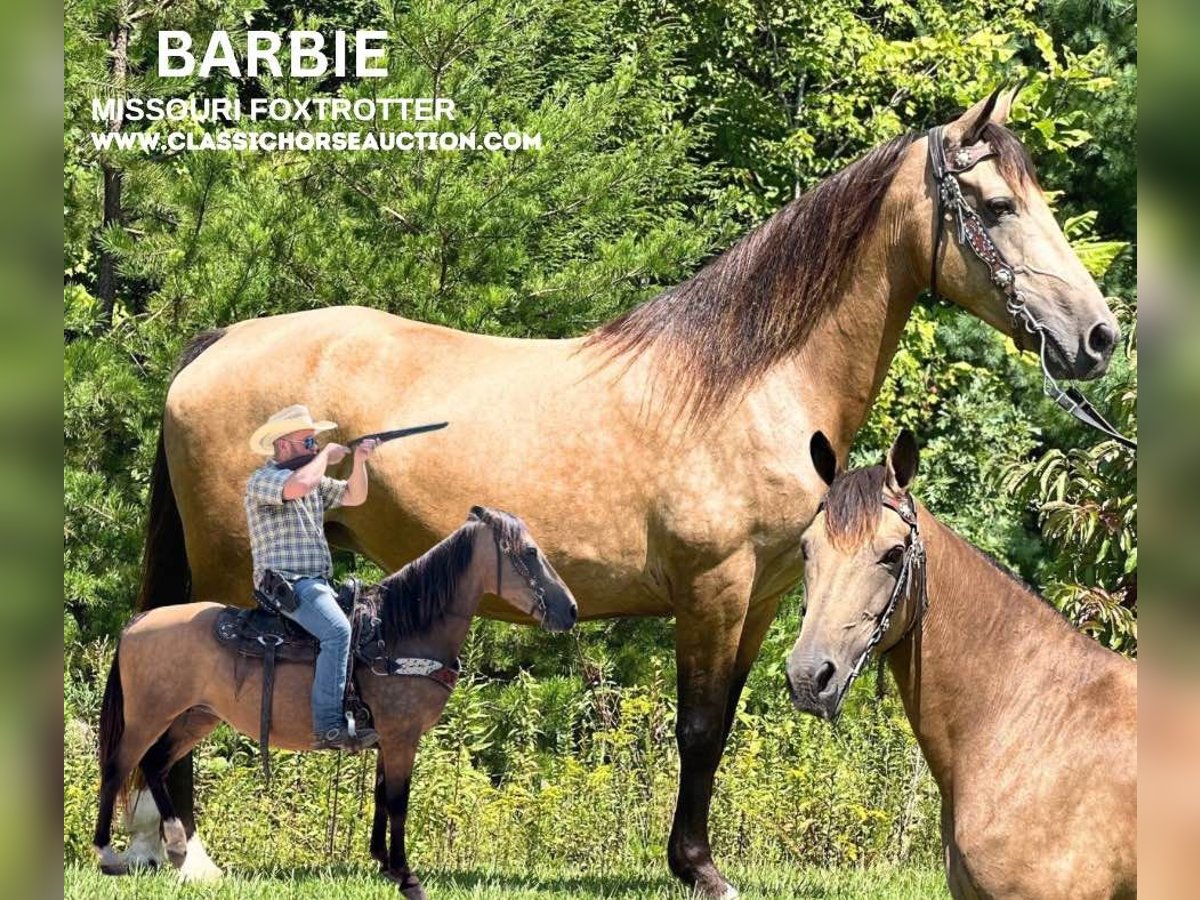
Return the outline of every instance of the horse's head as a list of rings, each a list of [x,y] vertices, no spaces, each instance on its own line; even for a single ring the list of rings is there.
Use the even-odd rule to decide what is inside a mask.
[[[907,489],[916,471],[918,454],[911,432],[903,431],[892,446],[883,465],[838,473],[835,454],[823,432],[813,435],[810,450],[817,471],[830,487],[820,511],[802,537],[806,607],[801,632],[787,660],[787,680],[794,704],[800,710],[832,721],[837,716],[852,679],[868,661],[873,650],[883,653],[900,641],[917,619],[923,596],[924,558],[916,523],[916,506]]]
[[[1058,378],[1091,379],[1103,375],[1119,338],[1119,327],[1102,294],[1067,241],[1040,189],[1027,151],[1004,125],[1017,89],[1005,93],[998,90],[966,111],[962,116],[913,145],[912,155],[923,154],[924,202],[915,202],[909,212],[920,220],[908,222],[920,236],[922,271],[935,273],[937,291],[1011,337],[1021,348],[1039,352],[1041,339],[1027,328],[1021,312],[1014,316],[1013,303],[1023,301],[1029,316],[1042,327],[1046,340],[1046,363],[1051,374]],[[959,215],[945,201],[946,182],[980,218],[971,225],[985,236],[959,234]],[[996,275],[996,266],[981,259],[967,243],[991,257],[988,238],[1000,255],[998,264],[1012,273]],[[938,153],[933,141],[940,140],[946,172],[939,180],[933,157]],[[936,237],[939,221],[943,233],[939,246]]]
[[[487,525],[487,540],[495,550],[495,583],[489,571],[485,581],[486,588],[520,611],[529,615],[550,631],[560,632],[570,630],[576,622],[578,614],[577,604],[572,594],[531,536],[523,521],[512,514],[475,505],[470,511],[469,518]]]

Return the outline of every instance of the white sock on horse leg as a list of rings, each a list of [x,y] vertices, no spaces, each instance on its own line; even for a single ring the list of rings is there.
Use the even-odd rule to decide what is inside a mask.
[[[161,818],[149,790],[141,789],[133,793],[126,807],[125,818],[126,829],[130,832],[130,844],[123,855],[125,863],[131,867],[150,867],[163,865],[167,859],[160,833]]]
[[[208,856],[197,830],[186,842],[186,856],[178,872],[181,881],[208,881],[220,879],[223,875],[223,871]]]

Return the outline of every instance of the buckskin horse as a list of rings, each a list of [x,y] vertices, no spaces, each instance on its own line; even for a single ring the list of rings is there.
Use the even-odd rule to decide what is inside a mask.
[[[912,307],[936,269],[939,292],[1031,350],[1037,347],[1025,315],[1038,322],[1048,370],[1058,377],[1089,379],[1103,374],[1119,334],[1115,319],[1048,209],[1024,147],[1003,125],[1015,92],[996,92],[932,135],[940,154],[949,153],[950,175],[1012,268],[1006,286],[965,240],[942,240],[940,184],[930,164],[931,135],[905,134],[885,143],[788,205],[692,277],[579,340],[538,340],[473,335],[356,307],[334,307],[241,322],[193,340],[169,389],[151,491],[141,608],[215,596],[241,596],[251,574],[240,492],[255,462],[244,449],[245,437],[273,408],[300,402],[341,424],[337,440],[431,417],[451,420],[451,427],[372,460],[372,502],[329,515],[328,539],[391,569],[419,554],[450,526],[455,510],[475,500],[522,511],[579,601],[581,617],[675,616],[680,784],[667,853],[672,872],[706,896],[736,894],[713,862],[707,825],[714,779],[741,690],[781,597],[803,575],[796,545],[824,490],[795,439],[822,428],[844,455],[881,385]],[[190,839],[185,877],[214,872],[189,824],[191,763],[177,767],[170,784]],[[153,807],[136,807],[135,857],[160,852]],[[482,614],[518,622],[524,618],[485,598]]]
[[[1075,630],[1056,610],[989,558],[937,521],[907,490],[917,470],[917,449],[910,433],[902,431],[883,464],[836,474],[835,455],[819,431],[811,441],[813,463],[830,486],[823,508],[803,536],[807,607],[800,634],[787,662],[788,681],[796,708],[830,720],[837,717],[851,682],[876,650],[886,655],[909,720],[942,797],[941,830],[949,888],[956,898],[1104,898],[1136,895],[1137,743],[1137,665]]]
[[[381,779],[377,783],[372,853],[406,898],[420,900],[426,895],[407,863],[404,832],[413,763],[420,737],[437,722],[457,679],[459,651],[485,590],[552,631],[567,631],[576,622],[578,606],[519,518],[500,511],[474,506],[466,523],[414,562],[367,591],[357,617],[370,624],[356,662],[357,683],[378,730]],[[162,820],[168,856],[177,867],[185,861],[187,836],[165,785],[168,770],[223,720],[248,735],[263,727],[264,769],[266,765],[266,729],[275,744],[294,751],[310,749],[312,665],[279,664],[271,705],[268,669],[239,657],[255,639],[240,633],[242,626],[229,608],[212,602],[160,607],[140,614],[122,632],[103,698],[100,728],[100,805],[93,843],[103,871],[121,875],[127,867],[110,846],[113,811],[121,789],[136,767],[140,769]],[[292,651],[315,656],[315,642]],[[390,818],[391,842],[388,848],[383,827]],[[284,636],[270,642],[272,659]],[[278,633],[259,628],[258,637],[276,637]]]

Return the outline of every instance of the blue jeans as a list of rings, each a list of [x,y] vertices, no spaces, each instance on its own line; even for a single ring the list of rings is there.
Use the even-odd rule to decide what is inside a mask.
[[[300,578],[293,586],[299,602],[295,612],[285,614],[319,640],[320,647],[316,662],[311,704],[314,732],[320,734],[334,728],[346,727],[343,709],[351,635],[350,623],[338,604],[334,590],[324,578]]]

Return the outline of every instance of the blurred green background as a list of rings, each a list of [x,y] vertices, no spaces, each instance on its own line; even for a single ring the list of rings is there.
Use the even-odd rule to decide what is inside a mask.
[[[1061,221],[1121,318],[1125,340],[1107,377],[1087,391],[1125,433],[1137,433],[1137,19],[1133,5],[1089,2],[833,2],[809,5],[621,0],[486,2],[143,3],[138,0],[79,0],[65,5],[64,202],[64,589],[65,860],[84,862],[94,809],[96,696],[114,635],[131,614],[142,546],[147,478],[167,379],[182,345],[194,332],[245,318],[349,302],[479,332],[540,337],[576,336],[683,278],[793,197],[896,133],[942,122],[1001,83],[1029,77],[1010,123],[1029,148]],[[466,654],[472,676],[419,756],[413,851],[418,870],[501,864],[662,867],[675,775],[670,622],[615,621],[582,626],[577,640],[477,622]],[[901,425],[915,429],[923,448],[918,494],[943,520],[1030,580],[1079,627],[1120,652],[1137,655],[1137,469],[1133,457],[1075,424],[1042,398],[1034,360],[961,311],[926,301],[918,306],[852,463],[875,462]],[[786,602],[749,682],[712,819],[719,857],[776,866],[937,865],[936,798],[896,703],[859,684],[839,732],[794,717],[782,692],[782,657],[799,628],[799,595]],[[96,154],[90,98],[122,93],[159,96],[423,96],[438,91],[481,129],[541,132],[545,150],[519,154]],[[333,761],[287,757],[273,794],[261,792],[249,742],[223,730],[200,755],[201,830],[218,860],[242,867],[323,862],[326,809],[313,798],[328,786]],[[156,30],[186,27],[202,46],[210,30],[381,28],[393,35],[385,81],[159,80],[154,75]],[[374,574],[369,564],[342,558],[338,566]],[[366,859],[361,833],[352,859]]]

